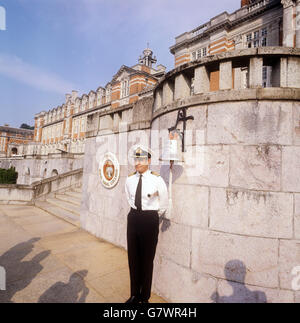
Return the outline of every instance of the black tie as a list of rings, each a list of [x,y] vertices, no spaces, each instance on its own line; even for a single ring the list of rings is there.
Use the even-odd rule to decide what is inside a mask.
[[[141,196],[142,190],[142,175],[140,175],[140,176],[136,192],[135,199],[135,205],[137,208],[137,210],[142,210]]]

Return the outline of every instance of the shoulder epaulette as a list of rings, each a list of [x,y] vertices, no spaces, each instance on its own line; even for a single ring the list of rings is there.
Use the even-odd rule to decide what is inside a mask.
[[[133,173],[127,176],[130,177],[136,174],[138,172],[135,172]]]
[[[159,177],[161,175],[159,173],[152,171],[151,170],[151,174],[156,176]]]

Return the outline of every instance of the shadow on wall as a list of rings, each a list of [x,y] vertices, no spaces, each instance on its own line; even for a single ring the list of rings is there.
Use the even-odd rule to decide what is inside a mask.
[[[212,293],[211,299],[216,303],[267,303],[267,299],[265,293],[260,291],[251,291],[245,286],[246,268],[245,264],[239,260],[230,260],[226,265],[224,269],[225,274],[228,284],[230,284],[233,290],[232,295],[228,296],[220,296],[218,292]]]
[[[57,282],[42,294],[39,299],[37,303],[85,303],[86,298],[89,293],[89,289],[85,285],[83,278],[87,275],[88,271],[87,270],[83,270],[74,273],[71,275],[68,283],[61,282]]]
[[[40,240],[40,238],[34,238],[24,242],[20,243],[16,245],[10,249],[0,256],[0,266],[4,267],[6,272],[6,282],[7,290],[3,291],[0,291],[0,303],[11,303],[14,295],[18,292],[26,288],[43,268],[43,266],[39,263],[50,255],[50,251],[45,251],[41,252],[34,256],[31,260],[22,260],[27,256],[33,251],[34,247],[34,243]]]

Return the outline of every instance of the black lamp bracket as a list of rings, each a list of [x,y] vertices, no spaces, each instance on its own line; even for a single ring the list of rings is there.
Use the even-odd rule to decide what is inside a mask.
[[[194,117],[192,116],[187,116],[187,108],[183,107],[178,112],[177,116],[177,120],[175,126],[168,129],[170,133],[171,132],[175,130],[178,130],[177,127],[179,123],[179,122],[183,122],[183,129],[182,133],[180,130],[180,132],[182,139],[182,152],[185,152],[185,140],[186,122],[189,120],[194,120]]]

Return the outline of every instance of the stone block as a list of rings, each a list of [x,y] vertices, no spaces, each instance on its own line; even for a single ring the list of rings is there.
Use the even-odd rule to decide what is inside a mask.
[[[191,185],[179,185],[177,184],[173,186],[173,200],[172,209],[171,220],[176,223],[189,225],[195,227],[208,228],[208,207],[209,193],[207,187],[202,187]]]
[[[257,88],[262,87],[262,74],[263,62],[263,58],[259,57],[252,57],[254,58],[250,58],[249,75],[249,84],[250,88]]]
[[[277,146],[264,145],[256,146],[237,146],[235,145],[230,147],[230,184],[234,186],[250,189],[279,191],[281,182],[281,147]]]
[[[126,231],[127,233],[127,223],[125,220],[125,216],[123,221],[113,221],[115,220],[108,218],[110,217],[102,217],[101,222],[101,226],[99,229],[99,234],[101,238],[113,244],[121,247],[126,248],[127,244]]]
[[[170,301],[176,303],[211,303],[210,297],[216,289],[216,279],[190,270],[164,258],[156,257],[154,268],[153,283],[154,281],[154,290]],[[172,277],[172,283],[170,283],[170,277]]]
[[[297,280],[297,275],[293,275],[292,271],[294,267],[300,266],[300,241],[294,240],[295,241],[280,240],[279,249],[279,272],[280,288],[289,290],[293,290],[293,281],[295,281],[296,285],[299,286],[299,277]]]
[[[190,261],[191,239],[191,229],[189,226],[178,224],[168,220],[164,220],[160,227],[159,240],[157,248],[157,254],[167,258],[171,260],[180,265],[188,267],[190,266]]]
[[[209,231],[193,228],[192,235],[192,270],[199,272],[206,273],[214,277],[227,279],[228,273],[232,281],[265,287],[278,288],[278,241],[274,239],[258,238],[254,237],[234,235],[217,232]],[[238,262],[241,266],[232,272],[226,269],[233,261]]]
[[[292,145],[292,103],[260,101],[261,102],[235,102],[227,103],[223,102],[209,105],[208,110],[207,141],[208,144],[271,144]]]
[[[221,187],[227,187],[229,182],[229,147],[224,145],[212,146],[188,146],[184,155],[185,161],[183,165],[183,171],[175,182],[178,184],[182,184],[205,185]]]
[[[220,65],[220,75],[219,86],[220,90],[227,90],[232,89],[233,83],[233,76],[232,65],[232,61],[228,61],[224,62],[221,62]]]
[[[288,66],[287,70],[288,76],[288,87],[295,88],[300,88],[300,58],[298,57],[289,57],[288,60]]]
[[[207,107],[206,105],[202,105],[200,106],[194,107],[187,110],[187,116],[193,116],[195,120],[188,120],[186,124],[185,145],[186,147],[192,145],[204,145],[206,140],[206,121]]]
[[[293,303],[293,293],[289,291],[254,286],[232,282],[230,281],[220,280],[218,284],[218,302],[221,303]]]
[[[300,194],[294,194],[295,211],[294,216],[294,236],[295,238],[300,240]]]
[[[174,99],[174,84],[170,83],[172,82],[165,81],[163,84],[162,102],[163,105],[167,105],[172,103]]]
[[[294,192],[300,192],[300,161],[299,163],[300,157],[300,146],[296,146],[298,147],[282,147],[282,189],[283,191]]]
[[[300,105],[299,103],[295,103],[293,109],[294,107],[294,123],[293,127],[294,141],[294,145],[300,145]]]
[[[175,77],[175,83],[174,98],[175,100],[189,97],[191,94],[191,80],[183,74],[179,74],[179,75]]]
[[[274,193],[264,192],[235,190],[218,188],[211,188],[210,199],[210,211],[209,215],[210,221],[210,228],[220,231],[231,233],[273,238],[293,238],[293,198],[292,194],[284,193]]]
[[[206,66],[201,66],[195,69],[194,90],[195,95],[196,94],[209,92],[210,88],[210,83],[209,74],[207,70]]]

